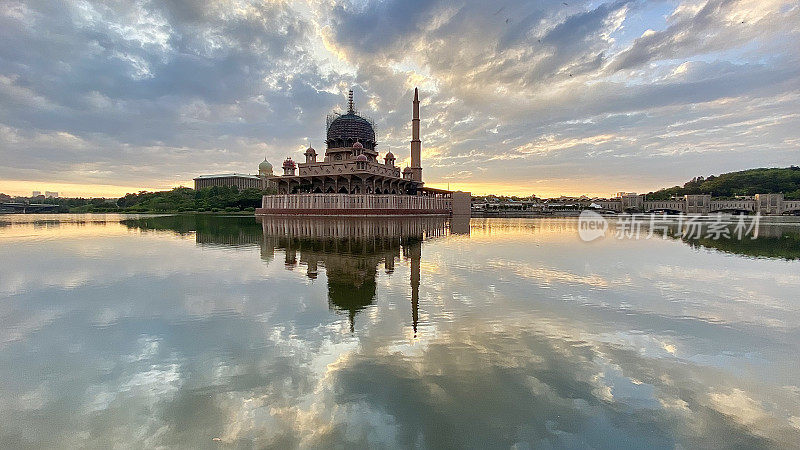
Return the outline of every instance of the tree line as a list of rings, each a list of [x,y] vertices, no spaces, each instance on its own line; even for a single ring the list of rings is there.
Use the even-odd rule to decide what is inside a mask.
[[[714,197],[731,198],[738,196],[751,196],[756,194],[783,193],[787,199],[800,199],[800,167],[792,166],[788,168],[760,168],[722,174],[718,176],[700,177],[693,178],[682,186],[676,186],[651,192],[646,196],[650,200],[666,200],[673,196],[679,196],[697,194],[709,194]]]
[[[262,195],[275,193],[256,189],[240,189],[236,187],[217,186],[196,190],[184,187],[179,187],[167,191],[130,193],[118,199],[96,198],[55,198],[37,199],[37,203],[55,204],[59,205],[58,212],[69,213],[163,213],[186,212],[252,212],[261,205],[261,199]]]

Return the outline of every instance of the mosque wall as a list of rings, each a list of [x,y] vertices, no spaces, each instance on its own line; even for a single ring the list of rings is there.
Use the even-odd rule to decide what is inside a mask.
[[[262,197],[262,207],[256,210],[257,215],[399,215],[450,215],[452,210],[452,198],[402,195],[337,194],[291,194],[289,195],[266,195]]]

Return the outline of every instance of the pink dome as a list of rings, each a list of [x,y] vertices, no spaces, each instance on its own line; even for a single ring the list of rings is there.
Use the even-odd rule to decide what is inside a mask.
[[[356,157],[356,161],[361,161],[365,162],[367,161],[367,157],[363,154],[361,154]]]
[[[359,142],[358,141],[353,144],[353,148],[357,148],[359,149],[363,148],[363,145]]]
[[[309,147],[305,152],[305,154],[309,155],[313,155],[317,153],[313,147]]]
[[[392,152],[389,151],[385,156],[385,159],[395,159],[395,157]]]
[[[283,167],[286,168],[292,168],[296,167],[295,162],[290,158],[292,157],[287,157],[287,158],[283,163]]]

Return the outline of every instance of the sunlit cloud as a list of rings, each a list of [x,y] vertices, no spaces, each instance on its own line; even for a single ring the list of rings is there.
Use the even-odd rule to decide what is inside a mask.
[[[338,0],[273,2],[245,1],[103,3],[73,1],[32,4],[11,1],[0,7],[0,34],[6,44],[0,51],[0,192],[23,194],[67,184],[82,185],[74,194],[100,196],[188,184],[199,174],[230,172],[253,173],[264,156],[275,163],[309,144],[324,149],[324,115],[343,108],[347,89],[354,88],[358,110],[375,119],[381,153],[391,150],[402,164],[408,162],[412,88],[421,88],[424,178],[430,186],[458,185],[480,193],[557,195],[582,193],[604,195],[620,190],[647,190],[678,184],[695,176],[761,166],[786,166],[795,163],[800,122],[795,103],[800,93],[800,6],[785,0],[647,2],[639,0],[552,2],[505,1],[497,4],[468,0],[461,2],[356,2]]]

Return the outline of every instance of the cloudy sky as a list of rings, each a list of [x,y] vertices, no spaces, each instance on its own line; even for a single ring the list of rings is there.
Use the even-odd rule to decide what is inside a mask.
[[[583,193],[605,195],[621,190],[644,191],[674,185],[696,176],[754,167],[787,166],[800,161],[800,4],[780,0],[595,1],[453,1],[389,0],[378,2],[315,0],[295,2],[177,0],[173,1],[0,1],[0,192],[29,195],[31,190],[58,190],[68,195],[116,195],[131,191],[189,185],[196,174],[255,171],[264,156],[277,166],[288,154],[298,158],[308,144],[324,149],[325,114],[344,108],[346,91],[354,88],[358,110],[375,119],[381,153],[391,149],[405,165],[409,152],[411,99],[414,87],[419,86],[422,99],[424,179],[430,185],[484,192],[550,195]]]

